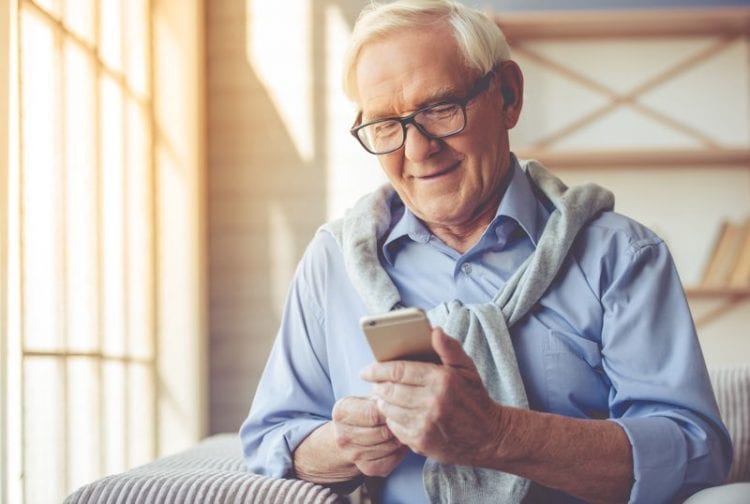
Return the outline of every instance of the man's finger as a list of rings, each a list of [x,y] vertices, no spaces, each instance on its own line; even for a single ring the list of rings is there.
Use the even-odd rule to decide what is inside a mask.
[[[389,429],[392,423],[394,422],[402,426],[409,426],[410,428],[417,429],[424,426],[421,419],[423,416],[421,411],[389,403],[381,399],[378,399],[377,404],[378,407],[387,419],[387,425]],[[397,438],[398,436],[395,431],[390,430]]]
[[[340,445],[345,445],[363,448],[374,448],[384,446],[389,443],[398,443],[394,436],[386,424],[375,427],[364,427],[345,425],[336,425],[336,437]]]
[[[372,427],[383,425],[385,420],[372,399],[360,397],[349,396],[338,400],[335,404],[332,411],[332,419],[336,422],[353,426]]]
[[[363,460],[356,463],[359,470],[366,476],[375,476],[384,477],[388,476],[408,452],[408,447],[401,445],[398,449],[381,457],[376,458],[372,460]]]
[[[435,365],[429,363],[397,360],[395,361],[373,363],[362,370],[359,376],[364,380],[370,382],[390,382],[401,383],[409,385],[424,385],[429,383],[429,374],[434,370]]]
[[[427,402],[424,399],[424,387],[404,384],[400,383],[383,382],[373,384],[373,395],[390,403],[407,408],[422,408],[427,406]]]

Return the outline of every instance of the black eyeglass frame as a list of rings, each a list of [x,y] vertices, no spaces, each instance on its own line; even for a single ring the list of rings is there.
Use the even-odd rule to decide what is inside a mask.
[[[406,139],[406,125],[413,124],[422,134],[431,139],[440,139],[449,137],[460,133],[465,129],[467,124],[466,107],[470,101],[476,98],[482,93],[488,89],[491,81],[495,74],[495,68],[480,78],[470,90],[463,98],[454,98],[431,104],[403,117],[389,117],[383,118],[360,125],[356,125],[361,119],[361,111],[358,115],[355,123],[349,131],[358,141],[366,151],[374,155],[382,155],[391,153],[400,149],[404,146]],[[421,125],[415,120],[416,116],[437,107],[449,105],[459,105],[463,116],[463,126],[456,130],[443,135],[434,135],[430,133]],[[366,127],[386,121],[398,121],[402,128],[402,142],[398,147],[382,152],[375,152],[371,150],[359,136],[359,131]]]

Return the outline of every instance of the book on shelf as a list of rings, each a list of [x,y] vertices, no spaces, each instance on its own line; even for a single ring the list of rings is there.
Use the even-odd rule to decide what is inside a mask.
[[[700,286],[706,288],[743,288],[750,287],[750,217],[740,223],[724,220],[721,225],[701,281]]]

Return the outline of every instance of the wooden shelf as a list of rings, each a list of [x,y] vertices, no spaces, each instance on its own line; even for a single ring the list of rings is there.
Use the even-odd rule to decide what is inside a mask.
[[[736,298],[745,298],[750,297],[750,288],[717,288],[695,287],[686,288],[687,297],[693,299],[713,299]]]
[[[525,159],[536,159],[545,165],[555,169],[608,169],[629,168],[634,169],[675,168],[717,166],[742,169],[750,169],[750,149],[695,149],[673,150],[583,151],[557,151],[550,149],[518,149],[518,155]]]
[[[708,310],[694,316],[694,321],[697,328],[705,327],[734,309],[740,305],[750,300],[750,288],[715,288],[694,287],[686,289],[686,293],[689,300],[694,301],[710,301],[715,305]]]
[[[511,45],[531,40],[630,37],[710,36],[719,34],[726,36],[747,35],[750,31],[750,7],[713,7],[704,8],[645,9],[629,10],[604,10],[514,13],[496,13],[495,18]]]

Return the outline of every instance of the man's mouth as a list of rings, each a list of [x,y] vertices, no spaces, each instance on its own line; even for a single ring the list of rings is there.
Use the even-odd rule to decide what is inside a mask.
[[[426,181],[433,180],[437,179],[452,172],[457,169],[461,162],[457,162],[444,168],[437,170],[431,172],[423,175],[416,176],[417,179]]]

